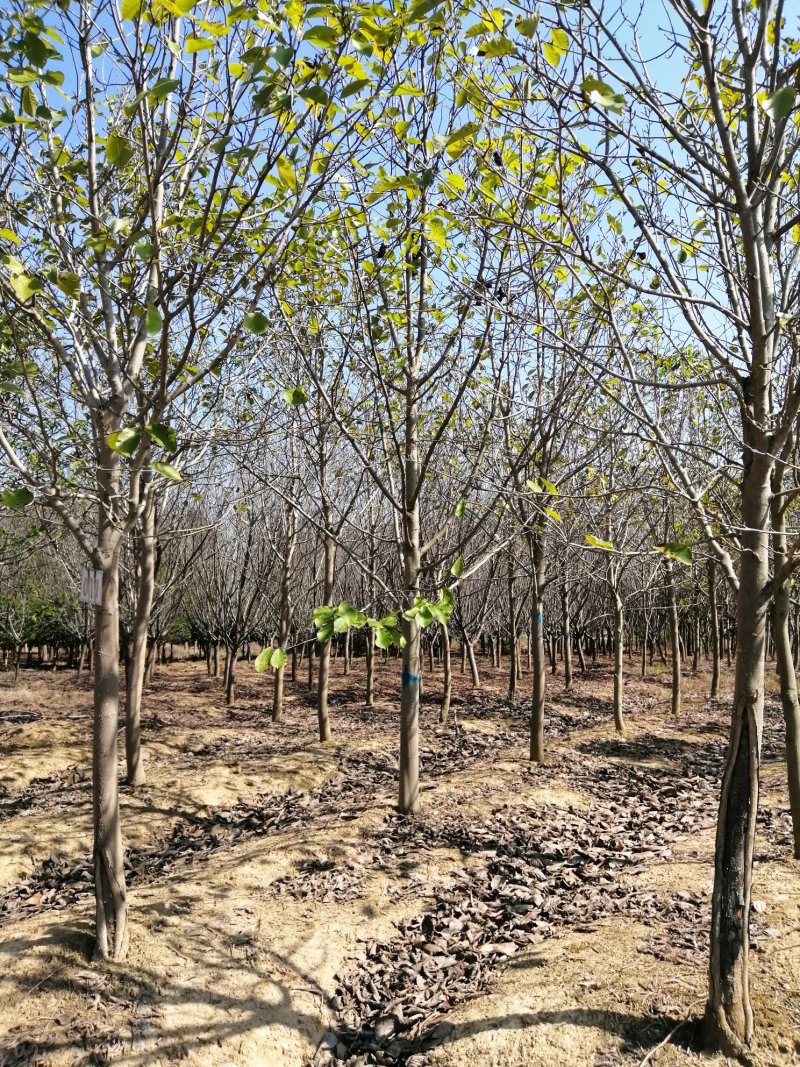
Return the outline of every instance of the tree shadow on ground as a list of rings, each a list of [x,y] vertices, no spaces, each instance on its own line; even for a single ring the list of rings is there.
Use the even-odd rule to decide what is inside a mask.
[[[516,1012],[488,1017],[462,1024],[440,1023],[422,1037],[420,1044],[426,1051],[445,1046],[449,1048],[488,1032],[517,1032],[543,1026],[575,1026],[605,1031],[608,1035],[620,1038],[620,1052],[646,1053],[679,1027],[669,1042],[684,1050],[700,1051],[700,1019],[683,1020],[665,1015],[632,1015],[612,1010],[575,1007],[533,1012]],[[465,1049],[460,1055],[468,1056]]]

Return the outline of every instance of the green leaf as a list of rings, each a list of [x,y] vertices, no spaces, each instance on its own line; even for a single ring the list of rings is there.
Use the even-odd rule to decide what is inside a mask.
[[[212,50],[214,47],[214,43],[211,39],[192,36],[188,36],[184,43],[184,49],[187,54],[194,54],[206,50]]]
[[[359,79],[349,83],[342,91],[340,95],[341,99],[346,99],[360,92],[371,84],[370,80],[365,78],[366,79]]]
[[[143,0],[121,0],[120,7],[120,14],[123,19],[130,20],[134,20],[140,16]]]
[[[308,402],[309,397],[307,392],[301,385],[284,389],[282,395],[287,404],[292,407],[298,407],[303,405]]]
[[[154,336],[160,334],[162,327],[162,318],[160,313],[155,305],[149,305],[146,312],[146,318],[145,323],[146,327],[146,331],[149,336]]]
[[[34,497],[33,493],[27,487],[22,487],[15,489],[7,489],[0,492],[0,504],[6,508],[12,510],[19,510],[29,505],[33,501]]]
[[[10,241],[16,244],[20,244],[20,238],[12,231],[6,228],[0,228],[0,238]]]
[[[277,169],[281,184],[292,191],[296,191],[298,186],[297,175],[293,162],[285,156],[281,156],[277,162]]]
[[[472,120],[458,128],[449,135],[447,139],[447,143],[448,147],[456,145],[477,133],[481,129],[481,124]]]
[[[324,48],[335,48],[339,40],[339,32],[333,27],[325,25],[317,25],[309,28],[303,36],[303,41],[316,46]]]
[[[367,624],[367,617],[348,603],[343,601],[339,605],[337,609],[338,618],[345,620],[348,627],[353,627],[360,628]]]
[[[119,167],[124,167],[131,159],[134,153],[133,145],[126,137],[112,132],[107,138],[105,148],[105,155],[106,161],[110,166]]]
[[[315,626],[320,626],[330,622],[332,626],[333,619],[337,610],[331,606],[323,605],[314,609],[312,613],[312,620]]]
[[[147,241],[143,241],[136,244],[135,249],[137,255],[144,261],[148,261],[153,258],[157,251],[156,246],[152,243]]]
[[[690,546],[679,543],[667,543],[665,544],[656,546],[658,552],[686,566],[690,566],[692,562],[692,551]]]
[[[279,647],[274,649],[271,654],[270,665],[273,669],[277,670],[281,669],[285,665],[287,657],[286,651],[282,648]]]
[[[107,439],[108,446],[115,452],[127,458],[131,458],[138,448],[142,434],[142,430],[137,427],[126,427],[109,435]]]
[[[443,4],[443,0],[422,0],[411,9],[408,15],[408,22],[422,21],[427,14]]]
[[[76,300],[80,294],[80,278],[77,273],[69,272],[58,273],[56,283],[63,293],[71,299]]]
[[[794,88],[788,85],[783,87],[764,99],[761,106],[772,121],[776,123],[787,117],[791,112],[795,104],[796,92]]]
[[[152,470],[173,482],[178,483],[182,482],[182,477],[175,467],[168,463],[160,461],[153,461],[148,465]]]
[[[4,380],[0,380],[0,392],[15,394],[21,396],[25,396],[25,390],[21,387],[12,382]]]
[[[466,507],[466,501],[462,498],[457,504],[454,513],[456,518],[462,518],[465,513]]]
[[[246,330],[255,335],[261,335],[265,333],[269,326],[269,320],[261,312],[256,311],[248,313],[244,316],[244,325]]]
[[[178,79],[162,79],[151,88],[148,93],[148,98],[151,102],[161,101],[178,87],[180,83]]]
[[[523,36],[529,38],[533,38],[536,34],[539,23],[539,17],[535,15],[530,17],[521,17],[516,20],[515,25],[516,30]]]
[[[257,657],[254,664],[255,673],[263,673],[267,671],[271,665],[271,661],[272,655],[275,650],[270,646],[266,646]]]
[[[589,102],[617,114],[621,114],[626,101],[623,95],[614,91],[609,85],[593,77],[588,77],[583,81],[581,88],[584,95]]]
[[[32,298],[34,294],[42,290],[43,286],[41,280],[23,273],[13,275],[10,279],[11,285],[20,301],[24,302]]]
[[[588,544],[593,547],[612,552],[614,551],[613,545],[612,543],[598,538],[590,534],[586,534],[585,539]]]
[[[450,573],[452,576],[457,578],[461,576],[464,568],[464,563],[463,558],[459,556],[454,563],[450,569]]]
[[[173,453],[177,450],[177,438],[174,430],[167,425],[161,424],[148,423],[145,427],[146,431],[151,438],[153,440],[168,452]]]

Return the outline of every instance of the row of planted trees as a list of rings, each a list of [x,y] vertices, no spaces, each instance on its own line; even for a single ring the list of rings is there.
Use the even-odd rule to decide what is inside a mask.
[[[257,631],[275,642],[257,664],[273,668],[276,707],[296,619],[314,613],[319,644],[320,736],[331,736],[325,686],[334,635],[367,626],[378,648],[400,647],[402,663],[399,807],[416,812],[422,631],[459,626],[467,652],[480,632],[498,634],[501,603],[513,652],[516,632],[528,631],[532,665],[531,758],[544,759],[546,640],[561,629],[564,650],[586,653],[587,625],[614,648],[616,726],[622,730],[625,633],[693,655],[704,629],[712,649],[737,642],[732,727],[721,795],[713,903],[708,1035],[725,1049],[744,1056],[754,1036],[747,977],[748,927],[769,615],[787,727],[787,756],[795,816],[799,809],[798,710],[792,641],[796,474],[798,238],[796,44],[778,3],[668,3],[660,30],[588,1],[503,11],[442,2],[232,8],[218,0],[15,0],[3,9],[0,211],[0,429],[6,509],[31,508],[51,537],[64,530],[103,580],[94,622],[94,853],[99,957],[124,952],[127,916],[115,761],[120,679],[120,603],[130,596],[126,726],[129,763],[139,758],[139,712],[150,644],[168,630],[171,603],[233,652]],[[699,568],[712,567],[702,595]]]

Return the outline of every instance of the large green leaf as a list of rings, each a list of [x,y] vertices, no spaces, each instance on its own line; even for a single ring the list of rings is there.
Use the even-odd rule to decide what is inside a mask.
[[[161,332],[162,326],[162,317],[157,307],[152,304],[148,306],[146,313],[146,331],[149,336],[156,336]]]
[[[251,333],[257,335],[261,335],[265,333],[269,326],[269,320],[261,312],[256,311],[245,314],[244,319],[244,327]]]
[[[588,77],[583,81],[581,88],[584,95],[589,102],[617,114],[621,114],[626,101],[623,95],[614,91],[609,85],[593,77]]]
[[[692,551],[690,546],[684,544],[671,542],[656,546],[657,550],[664,555],[686,566],[690,566],[692,562]]]
[[[150,88],[148,95],[148,99],[152,102],[160,101],[176,89],[180,83],[178,79],[163,79]]]
[[[42,282],[38,278],[22,273],[18,274],[11,274],[10,282],[18,298],[24,302],[30,299],[38,292],[42,290],[43,286]]]
[[[124,167],[132,158],[134,151],[133,146],[129,140],[124,136],[112,132],[107,139],[105,149],[105,156],[108,164],[115,167]]]
[[[111,433],[106,440],[110,448],[115,452],[127,458],[131,458],[139,446],[142,435],[142,430],[138,427],[125,427],[118,431]]]
[[[177,439],[175,431],[169,426],[162,424],[148,423],[145,428],[149,436],[158,444],[167,451],[172,453],[177,450]]]
[[[335,48],[339,40],[339,33],[335,28],[325,25],[319,25],[308,28],[303,37],[303,41],[316,46],[324,48]]]
[[[71,299],[76,300],[80,294],[80,278],[78,274],[73,272],[62,272],[57,275],[57,285],[62,292]]]
[[[6,508],[12,510],[19,510],[29,505],[33,501],[34,496],[30,489],[21,486],[20,488],[3,490],[0,494],[0,504]]]
[[[153,461],[148,465],[152,470],[173,482],[178,483],[182,482],[182,476],[175,467],[168,463],[161,461]]]
[[[307,391],[300,385],[283,389],[283,397],[287,404],[292,407],[298,407],[303,405],[308,402],[309,397]]]
[[[776,123],[787,117],[794,107],[796,98],[796,90],[792,87],[787,85],[765,98],[762,102],[762,106],[767,115]]]
[[[611,542],[600,539],[591,534],[586,534],[585,537],[586,542],[592,547],[612,552],[614,551],[613,545]]]
[[[258,673],[263,673],[267,671],[271,664],[271,659],[272,655],[275,650],[270,646],[266,646],[257,657],[254,664],[255,671]]]

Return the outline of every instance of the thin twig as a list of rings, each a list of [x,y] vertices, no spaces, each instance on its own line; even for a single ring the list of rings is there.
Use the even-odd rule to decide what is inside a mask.
[[[645,1057],[640,1062],[638,1067],[646,1067],[647,1064],[650,1063],[655,1054],[669,1043],[677,1032],[687,1023],[687,1020],[683,1020],[676,1025],[673,1029],[662,1041],[649,1051]]]

